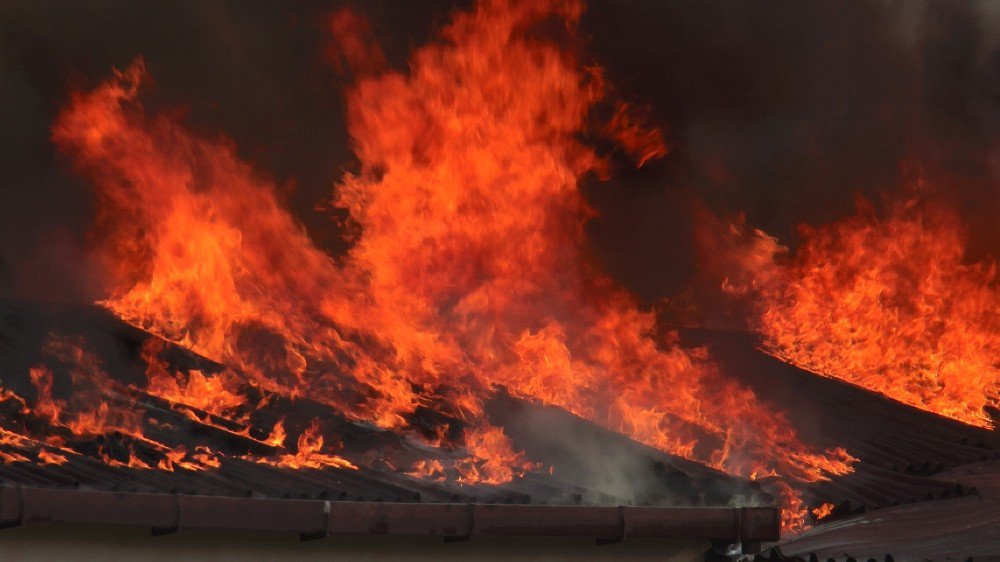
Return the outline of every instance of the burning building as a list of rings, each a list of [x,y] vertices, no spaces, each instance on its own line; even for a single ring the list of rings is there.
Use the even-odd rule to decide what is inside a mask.
[[[28,556],[68,557],[79,547],[100,557],[117,540],[125,557],[203,555],[212,533],[232,532],[218,554],[231,557],[322,556],[367,557],[550,557],[565,547],[575,557],[884,557],[900,560],[1000,554],[994,492],[1000,456],[994,418],[1000,398],[1000,319],[995,261],[1000,200],[996,175],[998,37],[990,6],[862,4],[854,5],[587,5],[577,0],[483,0],[459,6],[308,5],[243,7],[224,3],[156,6],[105,5],[94,14],[55,13],[52,5],[5,6],[3,33],[15,125],[40,137],[3,155],[14,173],[2,251],[0,521],[5,547]],[[98,525],[106,535],[92,535],[36,522]],[[298,535],[302,544],[260,538],[260,531]],[[121,526],[152,529],[157,540],[122,534]],[[803,30],[815,25],[828,31],[823,41]],[[45,539],[64,536],[69,552]],[[914,81],[906,96],[894,81]]]

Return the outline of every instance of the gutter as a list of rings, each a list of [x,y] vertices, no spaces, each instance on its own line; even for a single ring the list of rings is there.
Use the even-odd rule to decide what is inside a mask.
[[[780,534],[780,509],[772,507],[718,508],[604,506],[563,506],[502,504],[361,502],[110,492],[6,486],[0,487],[0,529],[32,522],[89,523],[150,527],[154,535],[183,530],[297,532],[304,539],[346,534],[439,536],[451,541],[479,537],[592,537],[604,542],[633,538],[707,539],[727,543],[776,541]]]

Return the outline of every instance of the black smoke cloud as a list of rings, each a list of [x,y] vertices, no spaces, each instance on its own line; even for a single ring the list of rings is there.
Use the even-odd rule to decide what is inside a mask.
[[[905,192],[904,180],[918,172],[928,179],[925,196],[946,199],[968,218],[974,258],[1000,254],[1000,182],[1000,11],[995,4],[937,2],[637,1],[591,2],[583,23],[584,40],[625,99],[647,105],[670,141],[672,154],[637,171],[622,167],[612,182],[587,181],[586,193],[602,216],[588,227],[596,259],[648,304],[690,285],[696,258],[692,234],[699,207],[722,216],[745,211],[749,222],[793,244],[796,223],[824,223],[852,212],[855,193],[876,199]],[[336,2],[149,1],[14,2],[0,4],[0,296],[57,300],[91,300],[100,296],[99,275],[86,259],[93,204],[91,189],[74,175],[49,142],[49,127],[71,90],[93,86],[141,53],[153,79],[143,101],[152,109],[183,110],[185,124],[207,135],[224,134],[234,140],[242,155],[288,188],[288,204],[318,244],[335,254],[345,249],[334,221],[316,207],[343,171],[354,166],[345,127],[342,91],[350,77],[338,77],[324,58],[326,16],[344,4]],[[407,53],[427,40],[458,3],[445,1],[350,3],[369,20],[392,66],[405,69]]]

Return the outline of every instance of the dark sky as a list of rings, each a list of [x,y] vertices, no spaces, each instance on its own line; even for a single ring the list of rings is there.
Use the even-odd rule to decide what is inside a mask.
[[[946,200],[962,213],[971,229],[973,258],[1000,255],[1000,23],[1000,3],[797,1],[592,1],[581,29],[591,55],[606,68],[622,97],[648,106],[674,148],[669,157],[606,183],[589,182],[585,191],[602,216],[589,227],[593,249],[609,271],[649,303],[688,284],[694,258],[691,234],[694,209],[704,206],[720,216],[745,211],[750,223],[793,243],[796,223],[824,223],[851,212],[857,192],[878,199],[903,193],[900,162],[918,163],[932,187],[924,196]],[[314,208],[352,161],[344,124],[344,82],[323,59],[325,17],[341,2],[6,0],[0,10],[0,296],[84,301],[98,296],[84,257],[93,203],[90,188],[72,174],[49,142],[49,126],[72,89],[96,85],[141,53],[154,80],[143,99],[148,108],[185,108],[185,124],[207,135],[225,134],[234,140],[242,154],[281,183],[295,182],[289,205],[317,242],[334,253],[343,249],[332,222]],[[350,4],[368,17],[391,63],[404,69],[407,53],[427,40],[446,18],[456,2],[399,0]]]

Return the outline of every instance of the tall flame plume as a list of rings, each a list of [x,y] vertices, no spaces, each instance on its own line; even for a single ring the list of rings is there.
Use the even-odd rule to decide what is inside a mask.
[[[431,408],[464,427],[462,443],[471,456],[458,467],[464,481],[501,483],[537,467],[485,418],[483,402],[497,389],[558,406],[649,445],[748,477],[779,475],[791,481],[813,481],[850,470],[851,458],[843,450],[817,451],[799,441],[783,417],[758,405],[752,392],[723,376],[702,351],[681,348],[674,333],[659,337],[652,312],[644,311],[588,258],[583,226],[593,214],[580,193],[579,181],[589,173],[606,176],[611,166],[579,138],[595,129],[619,140],[640,164],[667,152],[659,131],[645,129],[618,103],[608,126],[591,128],[591,111],[608,96],[599,68],[587,67],[545,35],[554,28],[570,37],[583,8],[579,1],[484,1],[456,16],[437,41],[414,52],[408,73],[364,74],[348,93],[348,125],[360,167],[339,182],[329,204],[347,212],[354,226],[351,251],[336,259],[317,248],[283,205],[274,182],[239,159],[230,140],[195,136],[169,117],[146,114],[138,98],[145,66],[141,60],[93,91],[75,94],[55,125],[53,138],[95,185],[101,205],[96,229],[111,289],[103,304],[127,321],[230,367],[232,371],[211,380],[196,371],[179,381],[151,377],[163,396],[197,395],[201,408],[222,410],[240,402],[228,379],[241,375],[254,386],[289,397],[307,396],[384,428],[409,432],[417,408]],[[313,432],[299,437],[299,455],[284,458],[287,465],[321,462],[322,437]],[[801,524],[806,512],[786,485],[790,528]]]

